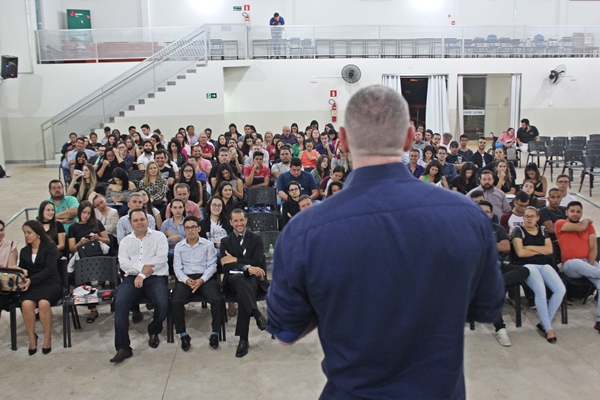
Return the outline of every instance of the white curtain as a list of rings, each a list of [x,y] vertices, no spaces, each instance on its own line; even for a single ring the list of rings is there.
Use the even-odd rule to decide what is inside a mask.
[[[401,88],[401,78],[400,76],[388,75],[383,75],[382,78],[382,85],[385,86],[389,87],[393,89],[402,95]]]
[[[425,124],[426,129],[431,129],[434,133],[438,133],[442,134],[450,131],[449,121],[448,98],[446,83],[446,77],[442,75],[434,75],[429,76],[427,93],[426,110],[426,119]]]
[[[458,74],[457,97],[457,124],[456,128],[457,136],[464,134],[464,118],[463,114],[464,110],[463,87],[463,76]]]
[[[520,120],[521,80],[521,75],[511,75],[511,84],[510,107],[510,126],[517,131],[520,125]]]

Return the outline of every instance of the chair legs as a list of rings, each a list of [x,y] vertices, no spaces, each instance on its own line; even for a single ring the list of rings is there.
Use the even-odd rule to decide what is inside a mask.
[[[516,327],[519,328],[522,326],[522,319],[521,302],[521,298],[520,285],[516,285],[513,289],[513,295],[515,300],[516,310]]]
[[[12,304],[10,307],[10,323],[11,345],[11,350],[16,351],[17,349],[17,331],[16,310],[16,305]]]
[[[561,304],[561,323],[564,324],[568,324],[568,314],[567,307],[568,309],[567,299],[567,295],[565,292],[565,295]]]

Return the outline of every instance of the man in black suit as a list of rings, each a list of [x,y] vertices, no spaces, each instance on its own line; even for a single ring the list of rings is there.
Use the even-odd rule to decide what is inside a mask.
[[[254,317],[258,328],[262,330],[266,330],[266,320],[257,308],[256,295],[261,292],[267,293],[269,285],[266,275],[264,248],[261,237],[246,229],[247,219],[242,209],[234,209],[229,220],[234,230],[231,234],[221,240],[220,248],[222,257],[221,261],[224,273],[223,286],[226,290],[236,294],[238,305],[238,314],[235,335],[241,337],[236,353],[237,358],[245,356],[248,352],[248,337],[250,317]]]

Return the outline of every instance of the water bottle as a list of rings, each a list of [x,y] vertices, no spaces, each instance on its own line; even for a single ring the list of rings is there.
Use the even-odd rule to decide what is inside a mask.
[[[273,257],[274,253],[274,248],[273,244],[270,244],[269,247],[269,256],[272,257]]]

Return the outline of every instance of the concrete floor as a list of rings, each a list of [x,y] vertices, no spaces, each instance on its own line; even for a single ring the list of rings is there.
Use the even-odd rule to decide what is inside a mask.
[[[144,322],[130,327],[134,356],[120,365],[112,365],[108,361],[114,354],[113,318],[108,307],[100,308],[100,316],[93,325],[85,322],[85,308],[81,309],[83,330],[72,333],[73,348],[62,349],[61,309],[54,309],[53,350],[48,356],[39,352],[30,358],[27,353],[28,342],[22,320],[18,318],[18,351],[11,352],[8,315],[4,314],[0,320],[0,391],[2,399],[39,398],[50,399],[79,398],[164,399],[211,398],[312,399],[318,397],[325,382],[320,366],[323,355],[316,332],[312,333],[295,346],[283,347],[251,323],[249,355],[241,359],[236,359],[235,317],[227,325],[227,340],[216,351],[208,347],[208,333],[210,329],[210,312],[192,304],[187,316],[189,333],[192,337],[192,350],[183,354],[178,344],[167,344],[164,330],[158,350],[147,346],[146,326],[151,317],[150,312],[144,312]],[[569,307],[569,325],[561,325],[559,315],[553,320],[558,342],[554,345],[549,344],[536,332],[537,314],[526,307],[523,313],[523,328],[515,328],[514,311],[508,304],[503,311],[512,346],[508,348],[500,346],[492,334],[493,326],[478,324],[473,332],[465,324],[465,369],[468,397],[472,399],[598,399],[600,391],[600,335],[592,328],[595,318],[596,302],[590,299],[585,306],[577,302]],[[0,179],[1,206],[0,218],[6,221],[21,208],[35,206],[48,197],[47,186],[49,180],[57,176],[57,170],[25,165],[9,165],[8,172],[13,178]],[[18,240],[21,248],[23,240],[20,228],[25,219],[22,215],[7,230],[7,240]],[[584,216],[600,222],[600,210],[584,202]],[[600,203],[600,187],[592,200]],[[589,194],[587,183],[581,193]],[[36,331],[42,332],[39,323]]]

